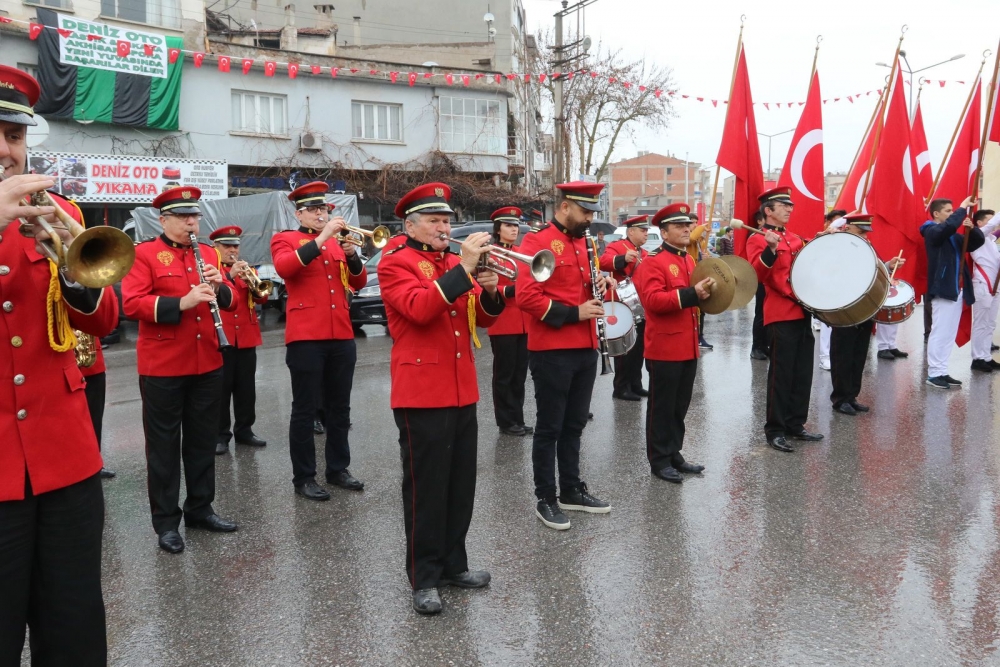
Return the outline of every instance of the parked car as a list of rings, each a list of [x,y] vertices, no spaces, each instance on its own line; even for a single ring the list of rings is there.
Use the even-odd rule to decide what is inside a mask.
[[[650,252],[661,246],[662,240],[659,228],[651,227],[648,231],[648,235],[646,243],[644,243],[643,248]],[[624,238],[626,235],[626,228],[623,226],[616,228],[614,236],[620,238]],[[608,239],[610,235],[604,237],[609,244]]]

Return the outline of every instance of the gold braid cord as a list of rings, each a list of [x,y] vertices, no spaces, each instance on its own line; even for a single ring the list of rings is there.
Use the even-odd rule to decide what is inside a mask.
[[[345,290],[349,290],[348,273],[345,262],[340,262],[340,275],[343,286]]]
[[[75,348],[78,342],[70,323],[68,311],[62,299],[61,289],[58,274],[58,269],[54,263],[49,261],[50,281],[46,299],[47,329],[50,347],[57,352],[65,352]]]
[[[475,304],[476,294],[474,290],[469,293],[467,300],[467,314],[470,334],[473,344],[477,349],[481,349],[481,344],[478,338],[476,330],[476,313]]]

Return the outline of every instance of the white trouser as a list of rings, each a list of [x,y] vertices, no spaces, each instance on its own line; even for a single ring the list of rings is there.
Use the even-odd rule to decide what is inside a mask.
[[[830,362],[830,343],[832,328],[823,322],[820,322],[820,336],[819,357],[821,362],[828,365]]]
[[[992,359],[991,346],[997,322],[997,315],[1000,308],[1000,299],[991,295],[989,291],[990,286],[980,281],[973,281],[974,290],[976,301],[973,307],[973,315],[971,345],[973,359],[979,359],[988,361]]]
[[[952,350],[955,345],[955,340],[961,318],[963,303],[963,295],[960,289],[956,302],[936,297],[930,299],[932,311],[932,328],[927,344],[927,358],[929,377],[948,375],[948,364]]]
[[[898,324],[888,324],[878,323],[876,326],[876,335],[877,347],[879,351],[896,349],[896,341],[898,330]]]

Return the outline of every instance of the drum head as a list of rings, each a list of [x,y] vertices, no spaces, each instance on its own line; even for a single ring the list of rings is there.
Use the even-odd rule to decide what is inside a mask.
[[[915,292],[911,285],[905,281],[900,280],[897,285],[889,287],[889,293],[882,307],[894,307],[906,305],[908,303],[915,300]]]
[[[608,337],[613,338],[618,338],[624,336],[628,331],[634,327],[634,319],[632,311],[624,303],[618,302],[604,302],[606,332]]]
[[[819,237],[808,244],[797,254],[791,269],[791,287],[797,299],[810,308],[819,311],[832,311],[850,306],[865,295],[874,282],[879,263],[872,247],[867,241],[855,235],[841,232]]]

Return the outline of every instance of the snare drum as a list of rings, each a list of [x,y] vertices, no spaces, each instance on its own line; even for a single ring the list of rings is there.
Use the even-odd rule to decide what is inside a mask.
[[[912,286],[905,281],[899,280],[897,285],[890,286],[888,295],[882,307],[875,316],[877,322],[885,324],[898,324],[907,320],[913,313],[915,305],[915,292]]]
[[[631,279],[627,277],[616,285],[615,290],[618,300],[627,305],[632,312],[635,322],[638,323],[644,320],[645,316],[643,307],[639,299],[637,291]]]
[[[798,252],[791,266],[790,283],[795,298],[823,322],[833,327],[857,325],[874,317],[884,303],[889,290],[889,274],[868,241],[856,235],[842,232],[818,237]]]
[[[626,304],[619,302],[604,302],[603,306],[605,313],[604,319],[609,355],[614,357],[625,355],[635,345],[637,333],[633,313]]]

